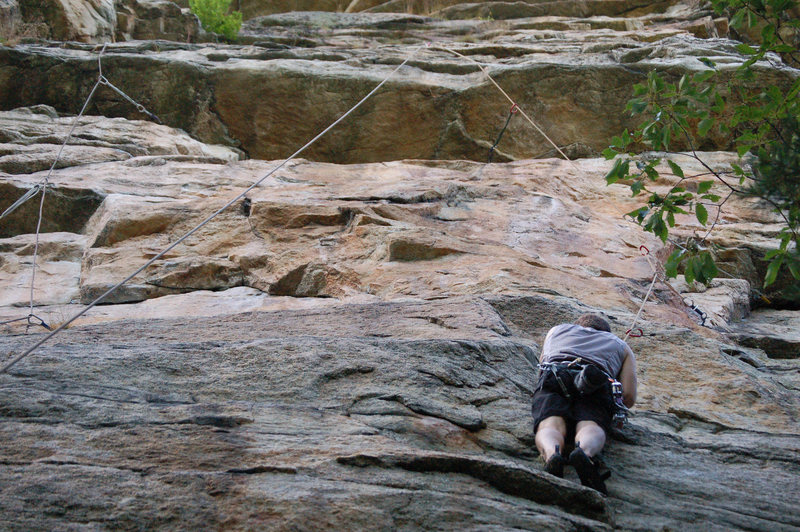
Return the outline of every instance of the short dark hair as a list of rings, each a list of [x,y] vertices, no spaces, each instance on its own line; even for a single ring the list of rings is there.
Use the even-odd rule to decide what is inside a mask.
[[[611,332],[610,324],[602,317],[600,315],[592,313],[585,313],[578,318],[575,322],[578,325],[589,328],[592,328],[600,331]]]

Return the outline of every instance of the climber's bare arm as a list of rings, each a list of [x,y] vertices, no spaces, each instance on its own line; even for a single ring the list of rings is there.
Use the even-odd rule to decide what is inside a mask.
[[[636,362],[633,352],[628,347],[628,353],[623,363],[620,373],[619,379],[622,385],[623,391],[623,403],[630,408],[635,404],[637,396]]]

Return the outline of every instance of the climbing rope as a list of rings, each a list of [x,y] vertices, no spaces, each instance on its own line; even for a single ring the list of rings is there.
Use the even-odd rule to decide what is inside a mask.
[[[571,164],[576,171],[581,172],[578,167],[558,146],[518,105],[499,84],[495,81],[482,64],[475,60],[447,47],[439,46],[432,46],[428,44],[428,48],[441,50],[447,52],[474,63],[512,105],[508,118],[497,140],[490,150],[489,155],[489,162],[491,162],[493,152],[503,135],[513,115],[518,112]],[[624,338],[625,341],[630,337],[639,337],[643,335],[642,329],[635,327],[652,292],[659,275],[658,269],[654,265],[651,258],[649,249],[645,246],[640,246],[640,251],[647,260],[654,273],[649,288],[635,317]]]
[[[651,283],[638,311],[623,340],[626,341],[630,337],[640,337],[644,334],[641,328],[635,328],[635,326],[640,317],[645,305],[650,297],[656,281],[659,275],[658,271],[652,262],[650,256],[650,250],[645,246],[643,245],[639,247],[640,252],[647,260],[654,273]]]
[[[121,90],[112,84],[108,79],[103,76],[101,71],[99,82],[108,87],[114,91],[130,103],[141,113],[146,115],[154,122],[160,125],[162,123],[159,117],[149,111],[142,105],[131,98]]]
[[[44,321],[33,313],[35,284],[40,232],[43,219],[44,203],[51,176],[78,124],[99,86],[104,84],[119,94],[136,107],[141,112],[160,124],[158,117],[148,111],[140,104],[128,96],[122,91],[109,82],[102,72],[102,58],[108,45],[104,44],[98,56],[98,78],[85,101],[79,113],[72,122],[71,126],[54,159],[45,177],[2,213],[0,219],[11,213],[41,191],[41,196],[35,233],[35,243],[32,258],[32,269],[30,287],[29,312],[27,317],[0,323],[0,325],[28,319],[28,328],[32,325],[39,325],[52,330]]]
[[[492,77],[484,65],[473,59],[447,47],[439,46],[434,46],[429,43],[426,45],[430,49],[434,49],[450,53],[474,63],[489,80],[499,91],[526,120],[546,139],[565,160],[569,161],[575,170],[580,172],[579,168],[563,151],[528,115],[508,94]]]
[[[5,373],[17,363],[29,355],[42,345],[83,315],[112,293],[125,284],[208,223],[229,207],[241,199],[293,159],[299,155],[341,122],[365,102],[374,94],[417,54],[421,47],[416,47],[391,73],[356,104],[303,146],[275,167],[188,232],[153,257],[131,274],[98,297],[82,310],[70,318],[35,344],[13,359],[0,369],[0,374]]]

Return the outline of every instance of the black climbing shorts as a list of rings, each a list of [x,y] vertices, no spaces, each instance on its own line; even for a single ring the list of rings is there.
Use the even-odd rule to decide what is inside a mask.
[[[538,426],[541,421],[552,416],[562,417],[566,420],[569,430],[573,430],[575,424],[579,421],[594,421],[608,434],[611,429],[613,410],[613,402],[609,386],[605,386],[585,397],[581,398],[568,399],[560,393],[544,387],[545,372],[541,373],[533,398],[532,409],[534,423],[534,433],[538,430]]]

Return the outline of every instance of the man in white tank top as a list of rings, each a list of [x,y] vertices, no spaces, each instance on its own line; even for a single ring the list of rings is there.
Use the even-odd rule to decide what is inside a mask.
[[[603,385],[596,391],[584,396],[569,392],[548,364],[589,364],[597,367],[604,373],[622,383],[623,402],[628,408],[635,404],[637,386],[635,357],[629,346],[611,332],[607,321],[597,314],[584,314],[573,324],[562,324],[552,328],[545,338],[539,363],[547,369],[542,369],[533,400],[535,442],[545,462],[545,471],[562,478],[566,462],[574,466],[583,484],[606,494],[606,489],[593,458],[603,449],[610,426],[614,407],[609,386]],[[568,432],[574,431],[575,448],[566,460],[561,454]]]

